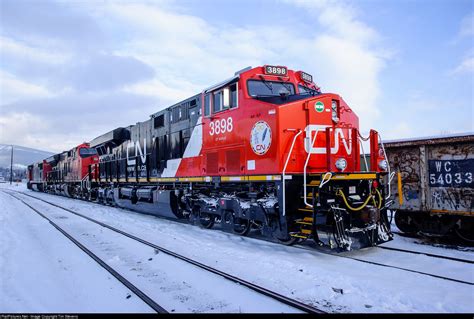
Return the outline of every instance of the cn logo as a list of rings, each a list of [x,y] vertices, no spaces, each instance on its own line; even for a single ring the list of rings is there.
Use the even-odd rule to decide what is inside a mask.
[[[265,152],[266,148],[266,146],[262,144],[259,144],[255,145],[255,148],[257,152]]]
[[[144,138],[143,143],[144,147],[142,152],[139,141],[130,141],[126,147],[126,151],[127,165],[130,166],[137,164],[135,158],[134,159],[130,159],[129,152],[130,149],[135,150],[135,154],[134,157],[141,156],[140,157],[143,164],[146,160],[146,138]]]
[[[306,134],[304,146],[307,153],[316,154],[326,154],[326,147],[316,146],[318,143],[319,136],[325,136],[326,128],[331,126],[329,125],[308,125],[305,129]],[[340,147],[341,141],[348,155],[352,154],[352,143],[348,142],[352,139],[352,130],[347,130],[349,136],[345,137],[343,128],[336,128],[335,130],[331,129],[330,132],[332,141],[334,139],[334,145],[331,149],[331,154],[337,154]],[[310,144],[314,141],[314,145]]]
[[[255,154],[262,155],[266,154],[269,149],[271,145],[272,139],[272,135],[271,128],[267,122],[263,121],[258,121],[253,127],[251,131],[250,140],[251,147]]]

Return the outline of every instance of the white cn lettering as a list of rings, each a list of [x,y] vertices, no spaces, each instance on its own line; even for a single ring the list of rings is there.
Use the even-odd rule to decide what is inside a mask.
[[[330,125],[308,125],[305,129],[306,133],[305,142],[305,152],[313,154],[326,154],[326,147],[315,147],[311,144],[314,139],[314,144],[316,144],[318,138],[317,137],[318,133],[321,132],[325,133],[327,127],[330,127]],[[352,144],[347,142],[352,139],[352,130],[348,130],[348,139],[344,135],[344,130],[341,128],[337,128],[334,130],[332,129],[329,131],[334,132],[334,145],[331,149],[331,154],[335,154],[338,153],[341,139],[342,143],[348,155],[352,154]],[[313,136],[313,131],[314,133],[315,136]]]
[[[135,158],[131,159],[129,157],[129,150],[130,148],[135,149],[135,157],[139,155],[142,161],[142,163],[145,163],[146,159],[146,138],[144,138],[144,145],[143,152],[138,141],[133,142],[129,142],[126,148],[126,153],[127,163],[128,167],[136,164],[136,160]]]
[[[136,161],[135,159],[130,159],[129,156],[129,150],[130,148],[134,148],[134,144],[136,143],[130,141],[127,145],[126,150],[127,165],[130,166],[135,165]]]
[[[135,156],[138,156],[139,153],[141,158],[142,164],[145,163],[146,159],[146,138],[143,139],[144,146],[143,153],[141,149],[138,141],[135,142]]]

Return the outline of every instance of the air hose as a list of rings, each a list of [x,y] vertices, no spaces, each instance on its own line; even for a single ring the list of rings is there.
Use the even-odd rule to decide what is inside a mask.
[[[375,190],[379,198],[379,201],[378,206],[373,194],[370,194],[367,198],[363,204],[358,207],[352,207],[347,200],[347,199],[344,193],[340,188],[336,193],[336,195],[342,197],[343,200],[345,204],[350,210],[357,211],[361,210],[365,207],[366,207],[370,200],[372,199],[375,207],[379,209],[381,208],[382,201],[382,197],[380,193],[377,189]]]

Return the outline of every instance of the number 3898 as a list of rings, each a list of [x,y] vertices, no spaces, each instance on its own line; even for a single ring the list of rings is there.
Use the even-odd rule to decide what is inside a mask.
[[[227,132],[231,132],[233,129],[233,121],[232,117],[230,117],[226,119],[220,119],[213,121],[211,121],[209,125],[210,129],[209,133],[211,136],[221,134],[223,134]]]

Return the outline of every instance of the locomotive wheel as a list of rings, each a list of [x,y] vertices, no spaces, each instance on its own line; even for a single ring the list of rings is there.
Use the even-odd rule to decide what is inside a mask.
[[[402,211],[397,211],[395,214],[395,223],[398,228],[403,232],[409,234],[416,234],[418,230],[416,226],[412,224],[408,223],[410,218],[409,213]]]
[[[209,214],[201,212],[199,216],[199,221],[202,227],[208,229],[212,228],[215,222],[215,217],[211,214]]]
[[[235,233],[243,236],[247,235],[250,230],[251,226],[250,220],[246,219],[239,218],[235,218],[234,221],[234,227],[233,229]]]
[[[474,244],[474,234],[468,230],[455,228],[454,230],[457,236],[461,239],[469,243]]]

